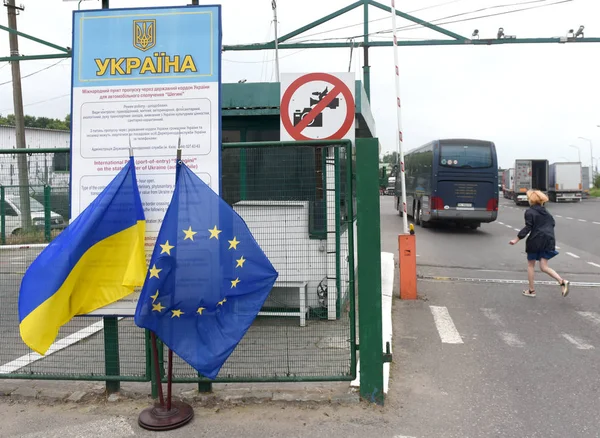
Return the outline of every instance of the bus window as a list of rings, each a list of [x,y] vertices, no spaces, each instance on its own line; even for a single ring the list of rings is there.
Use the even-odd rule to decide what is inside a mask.
[[[449,144],[442,144],[440,152],[440,165],[447,167],[466,168],[487,168],[491,167],[493,163],[491,146],[487,145],[471,145]]]

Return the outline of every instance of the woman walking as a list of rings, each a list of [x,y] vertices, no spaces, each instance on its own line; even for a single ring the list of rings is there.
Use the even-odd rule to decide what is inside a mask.
[[[534,284],[535,264],[539,261],[541,271],[547,274],[558,282],[561,287],[563,297],[567,296],[569,292],[569,281],[562,279],[561,276],[548,266],[548,260],[556,256],[558,253],[555,248],[556,241],[554,232],[555,222],[553,216],[545,209],[544,204],[548,201],[548,197],[542,192],[538,190],[529,190],[527,195],[530,206],[525,213],[525,227],[518,233],[518,237],[510,241],[510,245],[514,245],[527,236],[526,249],[528,264],[528,274],[529,290],[523,291],[523,295],[530,297],[536,297]]]

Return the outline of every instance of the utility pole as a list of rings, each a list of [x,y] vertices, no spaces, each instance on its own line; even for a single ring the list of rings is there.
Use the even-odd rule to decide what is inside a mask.
[[[275,48],[275,62],[276,74],[277,82],[280,82],[279,64],[278,47],[278,28],[277,9],[277,5],[276,0],[272,0],[271,3],[274,15],[274,26]]]
[[[19,61],[11,61],[12,73],[13,96],[15,120],[16,142],[16,148],[21,149],[26,149],[24,118],[20,66]],[[21,226],[23,231],[30,230],[32,221],[30,210],[29,185],[27,158],[27,154],[18,154],[19,188],[19,198],[20,202],[19,206],[21,213]],[[24,6],[15,6],[15,0],[5,0],[4,4],[7,8],[8,20],[8,27],[13,30],[17,31],[17,19],[18,11],[24,11]],[[17,33],[9,32],[10,56],[19,56],[18,41]]]

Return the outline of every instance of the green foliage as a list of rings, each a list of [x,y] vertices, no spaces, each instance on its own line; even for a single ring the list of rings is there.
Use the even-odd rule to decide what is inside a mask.
[[[397,163],[397,157],[398,153],[396,152],[386,152],[383,157],[382,160],[383,163],[390,163],[394,164]]]
[[[44,117],[26,116],[24,118],[25,127],[32,128],[52,129],[69,131],[70,127],[71,117],[69,113],[63,120]],[[15,118],[14,114],[9,114],[5,117],[0,114],[0,125],[6,125],[15,126]]]
[[[594,187],[598,189],[600,189],[600,174],[599,174],[595,176],[594,181]]]

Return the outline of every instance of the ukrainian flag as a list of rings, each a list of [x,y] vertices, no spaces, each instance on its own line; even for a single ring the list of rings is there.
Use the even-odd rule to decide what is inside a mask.
[[[134,287],[143,285],[147,268],[144,248],[145,218],[136,179],[134,160],[131,156],[129,161],[120,172],[84,211],[42,251],[26,272],[22,281],[19,296],[19,317],[21,338],[30,348],[40,354],[45,354],[56,338],[60,327],[76,315],[85,314],[121,299],[133,292]]]

